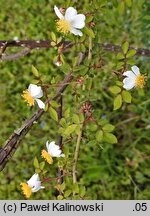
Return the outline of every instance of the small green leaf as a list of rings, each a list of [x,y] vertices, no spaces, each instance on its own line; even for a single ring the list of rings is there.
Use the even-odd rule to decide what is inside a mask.
[[[46,112],[48,109],[49,107],[47,102],[45,105],[44,111]]]
[[[104,131],[100,130],[96,132],[96,139],[98,142],[102,141],[103,137],[103,132]]]
[[[66,109],[66,111],[64,113],[64,117],[67,118],[70,116],[70,108]]]
[[[127,64],[131,65],[135,65],[136,61],[133,59],[129,59],[128,61],[127,59]]]
[[[102,129],[103,129],[104,132],[112,132],[113,131],[115,127],[111,124],[107,124],[105,125],[104,125]]]
[[[123,86],[123,82],[117,80],[116,83],[116,85],[122,87]]]
[[[95,35],[92,29],[90,29],[85,26],[84,29],[85,34],[86,34],[92,38],[95,38]]]
[[[120,108],[122,104],[122,97],[119,93],[119,96],[118,94],[114,100],[114,110],[116,110]]]
[[[93,132],[97,130],[97,125],[92,122],[89,127],[89,130]]]
[[[84,65],[79,65],[81,66],[76,66],[74,69],[74,71],[78,71],[83,70],[83,71],[87,69],[88,68]]]
[[[66,63],[65,63],[59,68],[61,69],[63,73],[67,74],[71,69],[70,65]],[[62,62],[62,59],[61,60]]]
[[[72,119],[73,122],[77,124],[80,124],[80,120],[78,115],[77,114],[73,114]]]
[[[80,122],[84,122],[84,117],[83,113],[79,113],[79,116]]]
[[[62,195],[58,195],[57,198],[57,200],[63,200],[63,196]]]
[[[93,79],[89,78],[86,82],[86,87],[89,91],[91,89],[92,85]]]
[[[35,173],[39,174],[41,172],[40,168],[36,168],[35,171]]]
[[[83,187],[80,187],[79,192],[80,196],[83,197],[85,196],[86,190],[85,186],[81,186]]]
[[[56,36],[54,32],[51,32],[51,37],[54,42],[56,42]]]
[[[105,118],[103,118],[98,121],[98,125],[103,126],[108,123],[108,120]]]
[[[131,7],[132,5],[132,0],[126,0],[126,3],[128,7]]]
[[[118,70],[123,68],[124,62],[125,61],[121,61],[117,62],[116,70],[117,69]]]
[[[55,120],[56,121],[58,121],[58,115],[55,109],[51,107],[49,109],[51,118]]]
[[[50,104],[51,106],[56,108],[60,107],[60,103],[59,105],[56,101],[52,100],[51,99]]]
[[[137,51],[133,49],[131,51],[130,49],[127,53],[126,57],[128,58],[133,57],[136,53]]]
[[[61,121],[60,119],[59,123],[62,127],[66,127],[66,123],[67,125],[65,118],[61,118]]]
[[[118,53],[116,57],[117,57],[118,60],[123,59],[126,57],[122,54],[124,53]]]
[[[121,16],[124,12],[125,6],[123,1],[121,1],[118,5],[118,11],[120,15],[121,13]]]
[[[64,181],[60,186],[60,190],[63,191],[64,191],[64,190],[66,187],[66,185]]]
[[[122,48],[124,54],[126,54],[128,50],[129,46],[129,43],[126,41],[127,42],[123,43]]]
[[[43,170],[45,165],[45,162],[41,162],[40,165],[40,169]]]
[[[122,96],[123,100],[127,103],[131,103],[131,101],[132,97],[130,92],[125,90],[122,91]]]
[[[121,92],[121,88],[117,86],[110,86],[109,89],[111,93],[116,94],[120,93]]]
[[[66,129],[65,128],[64,135],[67,136],[74,132],[77,126],[76,124],[71,124],[73,125],[69,125]]]
[[[73,186],[73,192],[78,193],[79,193],[79,187],[77,183],[74,183]]]
[[[109,143],[114,144],[118,142],[116,136],[114,134],[110,133],[104,133],[103,141],[104,139],[104,141]]]
[[[64,194],[64,196],[65,198],[69,197],[72,192],[71,190],[66,190]]]
[[[51,45],[52,47],[56,46],[56,42],[52,41],[51,40]]]
[[[37,157],[36,158],[35,156],[34,161],[33,163],[35,168],[39,168],[39,163]]]
[[[92,15],[88,15],[87,17],[86,15],[86,23],[88,23],[92,21],[93,20],[93,16]]]
[[[39,74],[37,69],[32,65],[32,73],[35,75],[33,76],[39,77]]]

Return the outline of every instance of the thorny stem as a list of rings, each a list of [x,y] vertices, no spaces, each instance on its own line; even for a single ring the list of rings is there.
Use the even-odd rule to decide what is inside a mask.
[[[63,97],[61,93],[59,101],[60,107],[58,109],[58,113],[57,111],[58,115],[58,120],[60,121],[62,117],[62,113],[63,103]],[[57,180],[58,185],[61,185],[63,182],[63,170],[61,170],[58,166],[58,182]],[[61,134],[58,134],[58,144],[60,148],[61,150],[63,146],[62,145],[62,138]],[[62,195],[61,191],[59,191],[59,195]],[[60,123],[59,126],[60,128]]]
[[[46,178],[42,180],[42,183],[52,181],[57,181],[65,176],[70,176],[68,174],[64,174],[58,177],[50,178]]]
[[[88,59],[91,59],[92,57],[92,39],[93,38],[89,37],[89,46]]]
[[[2,62],[8,60],[14,60],[26,55],[30,53],[30,51],[34,49],[49,48],[55,48],[51,44],[52,41],[48,40],[25,40],[19,41],[21,40],[12,41],[0,40],[0,62]],[[120,52],[121,50],[121,46],[112,44],[104,43],[95,43],[95,45],[109,52]],[[4,52],[5,52],[8,47],[21,47],[25,49],[23,51],[12,54],[5,56]],[[137,51],[135,55],[148,56],[150,56],[150,50],[146,49],[140,48],[129,47],[129,51],[130,49],[134,49]],[[73,46],[78,44],[80,43],[74,43],[67,41],[63,41],[63,40],[55,46],[60,47],[61,47],[63,44],[65,49],[71,48]],[[80,42],[81,45],[84,42]]]
[[[76,146],[74,155],[73,166],[72,173],[73,171],[73,183],[76,183],[77,181],[77,169],[76,171],[77,167],[77,163],[79,154],[80,144],[82,137],[83,125],[82,123],[79,134],[78,135]]]

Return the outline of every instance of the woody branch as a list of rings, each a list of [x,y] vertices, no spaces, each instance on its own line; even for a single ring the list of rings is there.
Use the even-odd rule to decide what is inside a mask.
[[[46,49],[53,48],[53,47],[51,44],[52,40],[23,40],[9,41],[4,40],[0,41],[0,62],[10,60],[14,60],[26,55],[30,53],[31,50],[35,49],[48,48]],[[107,43],[96,43],[96,45],[108,52],[120,52],[121,50],[121,46]],[[141,48],[131,47],[128,49],[134,49],[137,51],[135,55],[150,56],[150,50]],[[5,55],[5,52],[8,47],[22,47],[23,49],[22,51],[12,54],[9,55]],[[56,46],[58,47],[62,45],[62,44],[66,46],[67,48],[71,48],[74,45],[76,45],[76,43],[61,40],[63,41],[59,42]],[[81,43],[83,42],[78,42],[78,44]]]

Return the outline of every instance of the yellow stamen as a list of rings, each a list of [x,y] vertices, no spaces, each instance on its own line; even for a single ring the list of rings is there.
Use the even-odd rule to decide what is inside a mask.
[[[138,75],[136,78],[135,83],[136,87],[141,88],[143,88],[145,84],[145,79],[144,75]]]
[[[24,195],[25,195],[26,198],[29,198],[31,196],[32,192],[31,188],[29,187],[27,183],[21,183],[20,185]]]
[[[42,150],[41,155],[47,162],[47,163],[52,164],[53,163],[53,159],[52,158],[48,152],[44,150]]]
[[[61,19],[57,21],[57,27],[58,31],[60,31],[64,33],[65,34],[66,34],[70,31],[71,27],[71,26],[70,22],[64,19]]]
[[[27,102],[29,106],[33,106],[34,104],[34,99],[30,94],[28,90],[24,90],[22,96],[26,102]]]

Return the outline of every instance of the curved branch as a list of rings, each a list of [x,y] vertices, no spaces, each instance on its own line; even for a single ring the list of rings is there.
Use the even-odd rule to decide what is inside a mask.
[[[4,52],[8,47],[24,47],[32,49],[35,49],[40,48],[38,49],[45,48],[53,48],[53,46],[51,44],[52,40],[21,40],[11,41],[1,40],[0,43],[0,47],[2,51],[4,48]],[[121,46],[112,44],[104,43],[96,43],[95,45],[99,46],[100,47],[109,52],[117,52],[121,51]],[[128,49],[135,49],[137,51],[136,55],[149,56],[150,56],[150,50],[148,49],[132,47],[132,46]],[[76,43],[74,43],[67,41],[61,41],[61,42],[57,44],[57,47],[61,46],[62,44],[66,46],[66,48],[70,48],[74,45],[76,45]]]
[[[31,49],[29,48],[25,48],[25,49],[17,53],[11,54],[7,56],[6,57],[3,53],[0,59],[0,63],[1,62],[8,60],[14,60],[22,57],[30,53]]]

